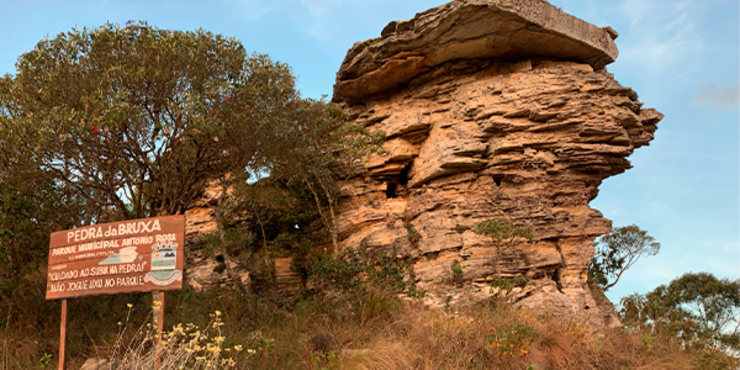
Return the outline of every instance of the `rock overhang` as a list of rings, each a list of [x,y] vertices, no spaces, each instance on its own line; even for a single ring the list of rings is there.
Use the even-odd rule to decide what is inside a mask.
[[[531,58],[549,58],[586,63],[598,70],[613,62],[619,53],[613,40],[618,34],[609,27],[600,28],[566,13],[543,0],[456,0],[447,4],[419,13],[412,20],[395,21],[386,26],[379,37],[356,43],[348,52],[339,70],[334,88],[334,101],[352,104],[382,92],[403,86],[421,73],[450,61],[465,59],[492,59],[513,60]]]

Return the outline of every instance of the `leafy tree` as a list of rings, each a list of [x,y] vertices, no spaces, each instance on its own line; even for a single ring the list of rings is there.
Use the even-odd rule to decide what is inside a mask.
[[[297,123],[276,137],[282,142],[276,148],[274,165],[271,169],[271,176],[303,183],[310,191],[315,201],[317,210],[331,236],[334,256],[338,255],[337,205],[339,198],[339,181],[359,173],[363,170],[360,160],[371,153],[385,153],[381,146],[386,135],[381,131],[369,131],[362,125],[346,123],[344,115],[339,108],[324,103],[323,99],[319,101],[308,99],[301,102],[301,108],[293,111],[296,115],[293,120]]]
[[[736,351],[740,350],[740,280],[718,279],[710,273],[687,273],[666,285],[662,285],[645,295],[635,294],[622,299],[620,314],[622,321],[629,326],[645,329],[681,339],[687,345],[700,348],[722,348]]]
[[[206,186],[214,184],[222,189],[214,208],[223,257],[228,259],[224,212],[235,181],[244,181],[250,174],[271,172],[286,160],[284,153],[302,149],[300,160],[320,158],[309,151],[328,148],[306,138],[317,135],[324,139],[331,135],[325,128],[336,128],[340,121],[336,112],[325,104],[301,99],[289,67],[260,54],[248,55],[237,40],[199,30],[194,32],[160,30],[143,23],[129,23],[123,28],[110,24],[91,30],[75,30],[39,42],[34,49],[19,58],[16,75],[0,78],[0,141],[13,145],[13,157],[24,158],[25,164],[14,164],[14,168],[29,168],[43,174],[56,189],[63,189],[83,200],[86,210],[78,225],[168,214],[180,214],[198,198]],[[304,166],[287,166],[285,173],[299,169],[312,176],[323,174],[320,161],[312,161]],[[326,177],[312,182],[322,189],[333,189]],[[245,290],[226,260],[227,273]],[[330,146],[333,151],[342,147]]]
[[[208,179],[222,179],[231,170],[265,166],[263,150],[269,143],[267,136],[279,130],[269,125],[289,125],[285,111],[292,108],[289,102],[299,99],[290,70],[286,65],[270,61],[267,56],[257,54],[249,56],[238,41],[204,31],[186,32],[155,29],[143,23],[129,24],[123,28],[111,24],[92,30],[76,30],[39,42],[34,49],[18,58],[17,75],[4,77],[0,83],[11,96],[0,113],[3,117],[0,130],[23,139],[17,154],[32,159],[35,166],[105,210],[96,221],[182,213],[198,196]]]
[[[603,236],[595,245],[596,251],[589,264],[588,273],[590,280],[596,284],[605,291],[614,286],[619,280],[624,272],[631,267],[643,256],[654,256],[660,251],[660,244],[652,237],[635,225],[618,227],[610,233]]]
[[[24,144],[23,138],[12,132],[0,129],[0,302],[10,302],[18,287],[19,279],[42,266],[48,255],[48,235],[52,231],[73,226],[96,213],[96,209],[86,209],[86,203],[71,189],[53,180],[49,174],[34,167],[32,159],[19,154],[18,148]],[[4,79],[0,79],[0,127],[8,126],[12,97],[9,86]]]

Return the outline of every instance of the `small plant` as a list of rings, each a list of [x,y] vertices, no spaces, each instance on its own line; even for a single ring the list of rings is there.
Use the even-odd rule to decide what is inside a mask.
[[[458,260],[454,260],[451,266],[451,270],[452,274],[451,280],[452,284],[458,287],[462,287],[464,284],[464,266],[462,266]]]
[[[502,247],[512,248],[517,237],[525,238],[531,240],[534,235],[534,231],[530,226],[522,227],[515,226],[510,220],[492,219],[486,221],[481,222],[476,225],[475,233],[492,238],[495,242],[496,254],[491,262],[495,267],[496,272],[500,272],[500,256]],[[524,258],[526,261],[526,254]]]
[[[529,277],[522,275],[511,277],[500,277],[495,279],[491,282],[491,286],[500,288],[507,291],[511,291],[515,287],[522,287],[526,285],[529,281]]]
[[[511,243],[516,236],[528,239],[532,239],[534,235],[534,230],[530,227],[516,227],[511,221],[495,219],[492,219],[478,223],[476,226],[475,232],[481,235],[488,236],[500,243],[507,241]]]
[[[413,248],[418,248],[421,237],[418,232],[415,228],[412,227],[407,229],[407,238]]]
[[[491,347],[495,348],[500,356],[524,356],[529,352],[525,347],[531,344],[537,337],[533,326],[518,324],[511,324],[498,327],[494,336],[489,336],[483,339],[489,342]]]
[[[48,353],[44,353],[40,359],[39,358],[40,367],[44,369],[48,369],[53,368],[52,357],[52,355]]]
[[[407,296],[414,298],[423,298],[426,294],[426,290],[418,289],[415,283],[416,279],[415,272],[411,266],[409,273],[409,278],[408,287],[406,291]]]
[[[146,368],[155,368],[156,363],[159,369],[202,369],[215,370],[231,368],[237,364],[234,357],[244,350],[242,345],[225,346],[226,339],[222,334],[223,323],[220,310],[210,314],[211,320],[203,329],[193,324],[176,324],[171,331],[160,331],[156,329],[157,324],[156,319],[158,311],[162,306],[157,300],[153,304],[152,315],[154,319],[154,324],[148,324],[135,333],[135,339],[127,345],[124,342],[124,334],[128,325],[128,316],[125,325],[119,323],[122,328],[110,359],[113,363],[118,362],[117,370],[134,370]],[[248,348],[245,352],[247,357],[257,352]],[[129,304],[129,316],[133,307]]]
[[[471,227],[461,225],[457,224],[454,229],[456,233],[461,234],[465,232],[466,231],[471,229]]]

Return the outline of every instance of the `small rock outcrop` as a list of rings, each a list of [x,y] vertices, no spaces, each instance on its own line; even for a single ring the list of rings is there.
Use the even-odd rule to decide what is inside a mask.
[[[337,75],[333,101],[342,106],[352,122],[386,132],[386,155],[367,158],[364,173],[345,182],[339,212],[339,231],[342,247],[365,247],[414,257],[419,287],[427,290],[429,302],[482,298],[498,293],[523,306],[609,325],[614,310],[596,303],[585,281],[594,239],[610,231],[611,222],[589,206],[603,180],[631,168],[627,157],[650,141],[663,115],[653,109],[643,109],[635,92],[617,83],[604,67],[616,59],[615,30],[597,27],[566,14],[543,0],[458,0],[418,14],[413,19],[389,23],[380,37],[355,44],[348,53]],[[504,219],[533,229],[534,239],[519,239],[505,248],[473,231],[478,223],[492,219]],[[525,275],[531,283],[508,290],[492,287],[492,280]],[[453,264],[461,265],[464,288],[456,288],[448,284]]]

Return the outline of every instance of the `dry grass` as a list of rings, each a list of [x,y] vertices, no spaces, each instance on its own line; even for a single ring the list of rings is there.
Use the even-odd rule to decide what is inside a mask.
[[[455,313],[428,309],[418,302],[409,302],[373,289],[362,289],[343,293],[317,294],[294,301],[273,297],[241,296],[231,290],[193,296],[185,291],[168,297],[168,324],[193,322],[203,328],[213,322],[209,313],[219,310],[223,312],[223,348],[240,345],[255,352],[252,356],[239,356],[234,369],[305,369],[312,370],[335,369],[380,370],[409,369],[513,369],[634,370],[645,369],[706,370],[737,369],[737,362],[720,353],[685,350],[675,341],[620,329],[595,331],[577,323],[489,302],[460,309]],[[0,334],[0,340],[8,333],[7,347],[10,357],[0,369],[41,369],[39,359],[45,353],[54,353],[54,338],[39,338],[32,332],[18,330]],[[119,350],[116,356],[115,336],[105,337],[102,328],[90,335],[72,337],[70,369],[78,368],[87,357],[116,357],[120,360],[127,352]],[[319,335],[330,336],[333,340],[324,348],[317,348],[311,339]],[[116,322],[127,316],[125,308],[111,317],[111,325],[117,333]],[[148,312],[135,316],[133,322],[145,322]],[[153,348],[145,345],[137,350],[140,355]],[[134,366],[129,369],[151,368]],[[79,342],[87,337],[87,344]]]

